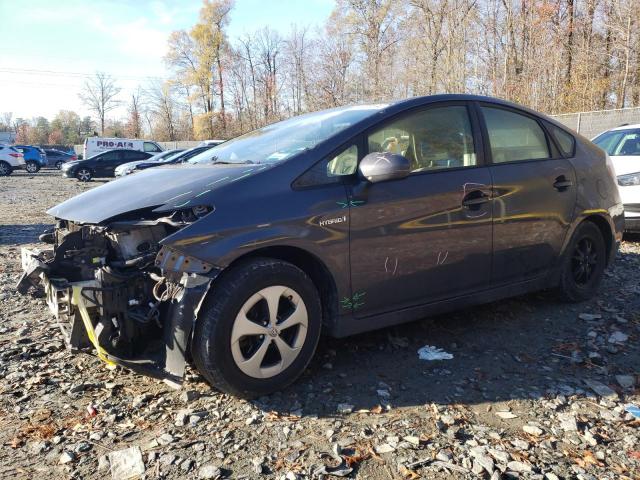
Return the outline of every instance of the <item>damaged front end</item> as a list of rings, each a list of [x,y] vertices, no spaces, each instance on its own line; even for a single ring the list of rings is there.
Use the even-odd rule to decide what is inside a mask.
[[[198,207],[162,215],[150,212],[135,219],[124,216],[103,224],[93,225],[58,219],[55,228],[41,236],[41,240],[54,246],[46,251],[22,249],[23,275],[16,288],[22,293],[41,283],[44,288],[48,306],[57,319],[69,347],[74,351],[93,351],[109,365],[122,365],[135,371],[177,384],[181,383],[188,357],[190,337],[197,314],[212,281],[219,272],[218,268],[161,244],[161,240],[210,213],[210,207]]]

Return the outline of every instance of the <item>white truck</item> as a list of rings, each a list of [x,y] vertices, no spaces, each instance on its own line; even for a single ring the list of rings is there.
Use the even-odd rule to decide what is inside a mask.
[[[115,149],[127,149],[152,153],[158,153],[164,151],[156,142],[139,139],[117,138],[95,137],[87,137],[84,142],[83,157],[85,159],[95,156],[96,154]]]

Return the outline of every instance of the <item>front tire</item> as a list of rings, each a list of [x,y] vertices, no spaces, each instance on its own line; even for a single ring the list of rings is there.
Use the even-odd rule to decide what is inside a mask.
[[[592,298],[596,293],[603,276],[606,265],[606,246],[602,234],[597,226],[589,221],[585,221],[576,229],[567,249],[563,261],[558,292],[561,299],[570,302],[581,302]]]
[[[28,173],[33,174],[37,173],[40,169],[40,165],[36,162],[34,161],[27,161],[26,164],[25,168]]]
[[[76,177],[79,181],[86,182],[90,181],[92,178],[92,171],[87,168],[82,168],[77,171],[76,176]]]
[[[218,280],[210,292],[199,313],[192,344],[193,359],[197,368],[210,384],[227,393],[247,398],[263,395],[285,388],[302,374],[313,356],[320,336],[322,314],[318,292],[310,278],[301,270],[290,263],[274,259],[258,258],[241,263]]]
[[[57,161],[55,164],[55,168],[59,170],[61,170],[63,163],[62,161]]]

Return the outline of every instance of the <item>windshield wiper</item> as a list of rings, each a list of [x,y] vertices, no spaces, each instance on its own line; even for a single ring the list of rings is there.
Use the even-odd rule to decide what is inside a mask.
[[[237,162],[227,161],[219,160],[221,161],[215,161],[212,163],[217,164],[227,164],[231,165],[238,164],[252,164],[256,163],[250,160],[245,160]]]

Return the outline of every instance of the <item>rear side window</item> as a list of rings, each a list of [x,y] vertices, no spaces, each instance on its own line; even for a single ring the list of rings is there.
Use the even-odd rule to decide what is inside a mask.
[[[550,158],[549,148],[545,134],[538,122],[527,116],[500,108],[482,107],[482,111],[488,133],[493,163],[499,163]]]
[[[552,124],[547,123],[547,127],[556,141],[558,145],[563,156],[568,157],[572,157],[574,154],[575,144],[575,140],[573,136],[569,133],[562,129]]]

